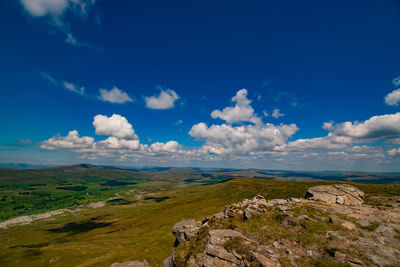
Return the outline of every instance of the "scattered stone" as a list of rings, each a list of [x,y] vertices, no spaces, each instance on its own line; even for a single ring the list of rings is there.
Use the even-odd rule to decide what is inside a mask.
[[[290,201],[294,203],[301,203],[301,199],[297,198],[290,198]]]
[[[279,205],[277,206],[280,210],[285,211],[291,209],[287,206],[283,205]]]
[[[371,220],[367,218],[362,219],[358,220],[355,222],[362,227],[367,227],[371,226]]]
[[[353,206],[361,206],[363,203],[364,192],[353,186],[348,185],[344,184],[338,184],[336,185],[326,185],[316,186],[309,188],[306,194],[306,199],[325,201],[324,202]]]
[[[220,213],[217,213],[212,216],[213,218],[220,219],[224,218],[224,213],[222,212],[218,212]]]
[[[297,220],[310,220],[311,218],[306,215],[301,215],[297,217]]]
[[[364,256],[372,263],[377,265],[380,266],[385,266],[390,264],[390,262],[384,258],[381,257],[376,255],[370,254],[365,254]]]
[[[260,266],[265,267],[276,267],[281,266],[279,263],[275,262],[263,255],[256,252],[250,252],[250,255],[252,259],[253,260],[259,264]]]
[[[329,219],[330,223],[338,224],[350,230],[352,230],[356,229],[356,227],[352,222],[348,221],[342,219],[337,216],[333,215],[331,215]]]
[[[373,231],[376,233],[378,233],[388,238],[394,238],[396,235],[396,233],[394,229],[390,226],[386,224],[383,224],[378,227],[378,228]]]
[[[342,226],[350,230],[352,230],[356,229],[356,227],[352,222],[348,221],[345,221],[345,220],[341,222],[341,226]]]
[[[282,199],[274,199],[270,201],[273,202],[275,204],[281,205],[285,205],[286,204],[286,200]]]
[[[130,262],[118,263],[114,263],[109,266],[112,267],[150,267],[150,266],[147,262],[147,261],[140,262],[138,261],[128,261]]]
[[[336,259],[342,263],[345,263],[350,264],[363,266],[365,264],[360,260],[355,258],[347,255],[341,252],[337,251],[335,251],[335,255],[334,255]]]

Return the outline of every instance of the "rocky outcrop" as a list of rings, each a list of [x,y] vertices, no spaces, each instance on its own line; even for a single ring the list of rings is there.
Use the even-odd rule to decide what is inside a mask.
[[[333,265],[354,266],[400,266],[400,197],[394,199],[390,204],[378,207],[363,204],[364,193],[355,187],[346,185],[333,185],[312,187],[307,192],[307,199],[292,198],[267,200],[262,196],[258,195],[251,199],[245,199],[239,202],[226,206],[222,211],[200,221],[190,220],[184,220],[175,224],[172,231],[176,239],[173,249],[172,255],[163,261],[163,267],[178,267],[182,266],[199,267],[241,267],[260,266],[264,267]],[[125,262],[111,267],[134,266],[142,267],[148,266],[147,262]]]
[[[362,205],[364,201],[363,200],[364,194],[365,193],[353,186],[344,184],[340,184],[336,185],[328,185],[316,186],[309,188],[306,194],[306,199],[324,201],[324,202],[340,204],[354,206],[358,206]]]
[[[163,267],[183,266],[200,267],[211,267],[216,266],[229,267],[250,266],[279,267],[283,262],[295,266],[310,266],[328,260],[334,263],[346,266],[384,266],[389,265],[400,266],[400,198],[392,208],[382,209],[362,204],[364,193],[355,187],[346,185],[325,186],[313,187],[308,190],[307,199],[300,199],[296,198],[267,200],[258,195],[252,199],[245,199],[238,203],[227,205],[222,212],[217,213],[201,221],[187,220],[177,223],[172,230],[176,240],[172,255],[164,261]],[[319,230],[313,238],[318,238],[316,243],[305,244],[296,237],[292,238],[275,233],[267,234],[274,228],[276,232],[279,227],[283,227],[281,231],[292,231],[294,236],[300,232],[302,238],[312,238],[308,231],[314,227],[327,230]],[[252,224],[253,229],[249,233],[247,228],[242,227],[248,223]],[[254,225],[259,225],[259,229],[254,229]],[[308,211],[307,215],[298,213]],[[277,222],[281,222],[281,226],[277,226]],[[267,224],[272,220],[272,225]]]

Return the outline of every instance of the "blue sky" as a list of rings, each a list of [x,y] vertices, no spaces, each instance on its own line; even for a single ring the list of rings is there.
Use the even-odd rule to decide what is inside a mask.
[[[400,171],[400,68],[400,1],[337,1],[330,3],[322,1],[167,1],[47,0],[0,0],[0,124],[0,162],[21,162],[35,164],[69,164],[81,162],[130,166],[157,165],[312,170]]]

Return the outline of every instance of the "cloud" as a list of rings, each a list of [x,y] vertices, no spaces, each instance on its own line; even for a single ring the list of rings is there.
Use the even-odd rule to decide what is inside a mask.
[[[44,18],[47,23],[53,28],[61,32],[66,35],[65,43],[80,47],[85,47],[97,50],[103,50],[86,42],[78,41],[76,37],[71,33],[69,24],[66,22],[66,18],[69,18],[73,16],[78,16],[82,18],[87,18],[89,10],[93,8],[97,0],[19,0],[23,8],[28,15],[35,18]]]
[[[52,18],[56,23],[61,24],[63,23],[63,17],[67,11],[68,11],[76,15],[86,16],[89,9],[94,6],[96,0],[20,0],[22,6],[29,15],[33,17],[43,17],[48,16]]]
[[[95,159],[102,157],[110,158],[119,161],[123,161],[128,160],[135,161],[139,159],[150,159],[157,158],[158,162],[170,159],[176,160],[179,156],[182,159],[186,152],[181,148],[183,148],[177,141],[169,141],[165,143],[160,142],[156,142],[150,145],[146,145],[140,144],[139,140],[133,129],[131,124],[122,116],[115,114],[110,117],[102,115],[98,115],[94,117],[93,124],[96,130],[96,134],[110,136],[103,140],[96,141],[91,137],[80,137],[76,130],[69,132],[67,136],[57,135],[49,139],[42,142],[40,146],[42,149],[53,150],[67,150],[84,154],[78,158]]]
[[[272,124],[245,125],[233,127],[233,126],[225,124],[219,125],[213,125],[209,127],[204,123],[198,123],[192,127],[189,133],[192,137],[205,141],[205,149],[217,154],[231,153],[236,154],[245,154],[253,151],[268,150],[272,151],[277,146],[285,144],[288,139],[299,129],[295,124],[287,125],[282,125],[276,126]]]
[[[63,15],[64,11],[68,8],[71,1],[67,0],[21,0],[22,5],[29,15],[36,17],[40,17],[49,15],[54,17],[58,17],[62,15]]]
[[[398,148],[394,148],[387,151],[387,153],[391,156],[395,156],[400,155],[400,147]]]
[[[369,164],[376,166],[393,162],[400,153],[400,113],[373,116],[365,121],[348,121],[337,123],[330,121],[323,124],[322,128],[328,132],[326,136],[311,138],[292,139],[299,129],[296,124],[277,124],[260,122],[235,125],[227,121],[251,122],[252,117],[258,118],[250,104],[251,100],[247,99],[247,91],[240,90],[232,99],[235,105],[218,111],[226,122],[219,124],[208,125],[202,121],[192,126],[188,135],[200,142],[200,146],[186,147],[173,140],[165,142],[156,142],[152,144],[141,144],[132,126],[125,117],[115,114],[109,117],[104,115],[95,115],[93,122],[96,134],[106,136],[105,140],[94,141],[93,137],[80,137],[77,131],[72,131],[66,136],[57,135],[41,143],[42,148],[51,150],[60,149],[83,153],[86,158],[105,158],[117,161],[155,162],[154,164],[166,163],[200,162],[234,162],[239,164],[268,163],[280,161],[282,165],[270,165],[274,166],[305,166],[317,161],[319,166],[330,168],[337,166],[344,168],[355,166]],[[252,109],[244,119],[232,119],[232,110],[236,107]],[[183,123],[178,120],[177,125]]]
[[[49,73],[45,72],[41,72],[42,77],[43,77],[46,79],[55,86],[59,87],[64,88],[72,92],[73,92],[77,93],[81,95],[84,95],[85,91],[85,87],[81,86],[78,86],[72,83],[65,81],[60,81],[52,77]]]
[[[97,47],[93,45],[83,41],[79,41],[72,33],[68,32],[66,32],[66,37],[65,42],[74,46],[80,47],[84,47],[92,49],[92,50],[103,51],[104,49],[100,47]]]
[[[157,96],[153,96],[145,97],[145,99],[146,107],[152,109],[161,109],[161,110],[173,108],[174,106],[175,101],[179,99],[180,98],[175,91],[171,90],[172,89],[168,89],[166,90],[161,90],[160,94]]]
[[[365,140],[369,139],[382,140],[386,140],[400,137],[400,111],[399,113],[378,116],[374,116],[367,120],[363,122],[348,122],[340,123],[335,125],[332,123],[325,123],[323,127],[325,130],[329,130],[330,135],[336,136],[349,137],[355,139],[360,139]]]
[[[63,136],[57,135],[47,140],[42,142],[40,146],[43,149],[51,150],[60,149],[79,149],[92,148],[94,144],[94,138],[90,137],[79,137],[78,131],[74,130],[69,132],[67,136]]]
[[[300,139],[287,143],[280,147],[276,147],[276,150],[281,151],[295,151],[316,150],[323,150],[336,149],[345,148],[346,144],[345,143],[337,142],[332,138],[323,137],[320,137],[316,138],[304,139]]]
[[[368,153],[376,155],[378,154],[382,155],[382,151],[373,150],[373,148],[365,146],[354,146],[355,144],[366,143],[370,143],[378,141],[385,141],[391,143],[395,143],[400,137],[400,112],[398,113],[378,116],[374,116],[363,122],[344,122],[335,125],[333,122],[325,122],[323,125],[323,129],[330,131],[327,136],[323,137],[296,140],[275,148],[277,151],[296,152],[311,150],[322,150],[345,149],[352,152],[356,152],[359,154]]]
[[[272,115],[270,115],[276,119],[278,119],[278,118],[283,116],[286,114],[280,113],[280,110],[278,109],[274,109]]]
[[[93,125],[95,128],[95,133],[98,135],[103,135],[115,137],[130,140],[134,140],[138,139],[137,135],[136,135],[132,126],[125,117],[115,114],[110,117],[103,115],[96,115],[94,118]]]
[[[387,95],[385,97],[385,103],[388,105],[392,106],[396,105],[397,106],[400,102],[400,88],[398,89],[393,91]]]
[[[83,95],[84,93],[84,89],[86,89],[82,86],[83,87],[79,87],[71,83],[67,82],[63,82],[63,86],[67,89],[69,90]]]
[[[123,103],[129,102],[133,102],[133,99],[125,92],[121,90],[116,87],[112,88],[114,89],[108,90],[104,89],[100,89],[100,94],[99,99],[100,99],[106,102],[122,104]]]
[[[95,145],[96,149],[105,150],[118,150],[122,149],[135,150],[139,148],[139,140],[128,140],[115,137],[112,136],[102,141],[98,141]]]
[[[211,117],[215,119],[215,118],[219,118],[225,121],[229,124],[245,122],[251,122],[255,124],[261,124],[261,119],[254,113],[254,109],[250,106],[251,100],[248,99],[247,96],[248,93],[246,89],[242,89],[237,92],[235,96],[230,99],[235,103],[235,107],[227,107],[222,110],[215,110],[211,113]]]
[[[16,141],[18,142],[16,143],[21,144],[32,144],[32,141],[29,139],[21,139]]]
[[[166,143],[156,142],[152,144],[151,145],[149,150],[152,152],[161,153],[167,152],[168,153],[175,153],[179,151],[180,145],[175,141],[170,141]]]
[[[397,77],[392,80],[392,82],[394,86],[399,87],[400,85],[400,76]]]

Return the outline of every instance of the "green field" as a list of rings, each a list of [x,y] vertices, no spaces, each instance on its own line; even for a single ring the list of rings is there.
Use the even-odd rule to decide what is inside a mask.
[[[188,183],[182,181],[196,176],[186,169],[184,173],[169,173],[155,172],[153,180],[147,177],[136,184],[126,185],[111,190],[113,194],[119,190],[120,201],[110,202],[105,206],[97,209],[84,208],[79,214],[59,216],[51,220],[36,221],[28,225],[16,226],[0,231],[0,266],[108,266],[112,263],[133,260],[146,260],[153,266],[161,266],[162,261],[171,253],[174,240],[171,230],[174,224],[180,220],[189,218],[200,219],[222,210],[226,204],[237,202],[244,198],[250,198],[257,194],[263,195],[268,199],[294,197],[303,197],[308,187],[318,184],[329,184],[333,182],[290,182],[267,179],[235,178],[212,184],[202,183]],[[400,186],[393,184],[357,184],[356,186],[367,193],[366,202],[375,201],[374,195],[383,195],[387,196],[400,195]],[[86,190],[82,191],[75,191],[59,189],[49,186],[47,190],[54,191],[61,190],[65,194],[79,195],[83,192],[95,192],[91,197],[96,198],[98,193],[104,197],[100,184],[112,179],[108,178],[94,183],[85,182]],[[85,201],[91,196],[85,194]],[[68,186],[78,186],[77,182]],[[113,176],[120,181],[119,176]]]

